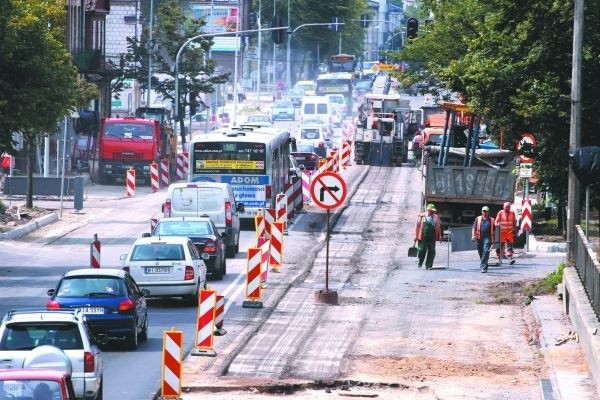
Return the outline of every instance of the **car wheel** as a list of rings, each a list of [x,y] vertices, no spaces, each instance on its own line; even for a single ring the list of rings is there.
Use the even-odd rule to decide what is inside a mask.
[[[215,266],[213,274],[213,278],[216,280],[222,280],[223,278],[223,273],[222,261],[218,266],[216,262],[215,261]]]
[[[127,339],[127,343],[126,343],[129,350],[136,350],[138,346],[137,322],[134,322],[133,331],[128,337]]]
[[[194,306],[198,306],[199,297],[200,285],[200,281],[198,281],[198,285],[194,295],[192,295],[187,298],[189,305]],[[206,287],[206,283],[205,281],[205,285]]]
[[[93,399],[94,400],[102,400],[103,398],[103,378],[100,382],[100,385],[98,391],[96,395]],[[92,399],[91,397],[90,399]]]
[[[148,316],[146,315],[145,317],[144,324],[140,333],[138,337],[138,340],[144,342],[148,340]]]
[[[236,250],[235,245],[230,245],[226,246],[226,256],[229,258],[234,258],[236,254]]]

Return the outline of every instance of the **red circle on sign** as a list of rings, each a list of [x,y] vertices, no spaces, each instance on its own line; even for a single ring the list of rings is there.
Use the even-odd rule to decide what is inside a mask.
[[[311,197],[317,206],[326,209],[331,209],[339,207],[345,199],[347,194],[346,184],[342,177],[336,173],[327,171],[320,174],[316,175],[311,184]]]

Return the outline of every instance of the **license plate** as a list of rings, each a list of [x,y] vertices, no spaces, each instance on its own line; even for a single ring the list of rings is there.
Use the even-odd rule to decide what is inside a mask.
[[[170,267],[145,267],[145,273],[148,274],[168,274],[171,272]]]
[[[82,307],[78,309],[85,314],[104,314],[104,308],[102,307]]]
[[[17,382],[5,381],[4,384],[4,388],[3,390],[6,395],[9,395],[15,397],[19,397],[23,396],[24,389],[23,385],[24,386],[23,382]]]

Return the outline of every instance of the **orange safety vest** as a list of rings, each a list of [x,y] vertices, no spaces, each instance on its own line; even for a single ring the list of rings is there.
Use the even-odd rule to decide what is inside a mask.
[[[480,238],[481,229],[481,222],[483,218],[483,216],[479,215],[476,219],[472,229],[472,236],[476,238],[478,241],[481,237]],[[490,238],[491,236],[492,243],[494,242],[495,238],[495,219],[492,217],[490,217],[491,233]]]
[[[504,242],[508,240],[512,243],[514,239],[513,235],[516,228],[516,220],[515,213],[510,210],[507,214],[503,208],[498,213],[496,220],[500,226],[501,232],[501,241]]]
[[[426,213],[421,213],[418,217],[416,226],[415,231],[415,236],[418,241],[422,240],[422,236],[424,228],[425,223],[424,222],[424,218],[426,215]],[[436,236],[436,240],[441,240],[442,238],[441,232],[441,228],[438,215],[434,213],[432,215],[434,218]]]

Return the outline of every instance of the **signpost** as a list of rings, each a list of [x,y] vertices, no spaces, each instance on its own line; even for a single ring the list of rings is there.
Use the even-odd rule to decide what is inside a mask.
[[[529,133],[523,133],[521,139],[517,145],[517,149],[521,154],[519,155],[520,163],[519,174],[520,178],[524,179],[523,204],[530,204],[529,195],[529,178],[531,178],[533,173],[532,169],[533,157],[532,156],[536,146],[536,141],[533,135]],[[526,252],[529,252],[529,229],[523,229],[526,234]],[[527,150],[529,154],[523,153],[523,150]],[[526,211],[524,208],[524,215]],[[522,216],[526,218],[526,215]]]
[[[338,305],[338,296],[337,291],[329,290],[328,283],[329,261],[329,246],[330,224],[330,210],[339,207],[344,201],[347,195],[347,191],[346,184],[342,177],[336,173],[327,171],[317,175],[311,184],[310,190],[312,199],[317,206],[327,210],[326,243],[326,271],[325,275],[326,279],[325,286],[325,290],[318,290],[315,294],[315,301],[321,303]]]

